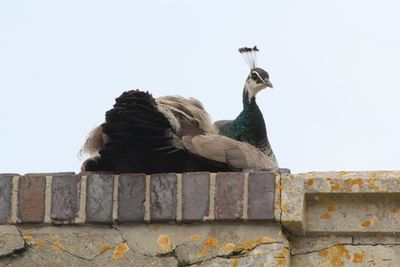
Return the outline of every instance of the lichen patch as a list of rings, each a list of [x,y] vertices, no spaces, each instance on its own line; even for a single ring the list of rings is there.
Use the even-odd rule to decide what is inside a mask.
[[[196,241],[200,240],[201,236],[197,234],[194,234],[190,236],[190,238],[192,241]]]
[[[364,253],[355,253],[353,257],[353,263],[362,263],[364,261],[365,257]]]
[[[323,214],[320,216],[321,221],[322,220],[330,220],[331,218],[331,217],[330,213],[327,212]]]
[[[203,249],[208,250],[206,249],[210,249],[218,245],[219,241],[219,240],[215,238],[210,236],[210,237],[206,238],[208,239],[203,242]]]
[[[163,234],[158,237],[157,242],[159,246],[163,253],[166,253],[170,251],[171,249],[171,241],[169,236],[165,234]]]
[[[107,251],[112,248],[112,245],[110,244],[105,244],[101,245],[98,251],[99,251],[99,254],[101,254]]]
[[[114,251],[112,258],[116,260],[122,259],[123,258],[125,254],[129,249],[128,245],[126,243],[122,243],[118,245],[117,245]]]

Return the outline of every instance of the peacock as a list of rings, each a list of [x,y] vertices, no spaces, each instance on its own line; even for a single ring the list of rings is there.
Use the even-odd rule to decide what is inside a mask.
[[[197,99],[177,96],[167,96],[155,98],[148,92],[137,90],[131,90],[123,93],[117,98],[113,107],[106,113],[105,122],[90,132],[80,152],[93,156],[82,163],[81,171],[105,171],[117,173],[132,172],[151,173],[174,172],[205,171],[213,172],[224,171],[256,170],[277,168],[276,159],[267,155],[258,141],[254,142],[252,134],[247,140],[243,138],[246,129],[238,128],[234,123],[217,123],[218,129],[212,122],[208,114],[201,103]],[[245,88],[249,103],[255,97],[255,93],[264,88],[267,81],[265,76],[266,72],[259,69],[256,74],[251,73],[251,79],[247,79]],[[249,126],[245,123],[240,123],[244,128]],[[247,119],[245,112],[241,120]],[[251,126],[246,132],[255,130]],[[264,84],[260,85],[261,78]],[[238,132],[234,134],[233,130]],[[258,137],[258,133],[254,136]]]
[[[273,163],[272,168],[278,168],[278,163],[268,139],[265,122],[261,111],[256,102],[256,96],[258,92],[266,88],[273,88],[273,86],[269,79],[269,73],[262,68],[256,67],[256,53],[260,50],[255,46],[252,48],[245,47],[238,50],[244,57],[250,68],[250,73],[247,78],[244,86],[242,99],[243,105],[243,109],[235,120],[226,120],[216,121],[214,124],[220,134],[227,136],[233,139],[251,144],[263,152],[271,161]]]

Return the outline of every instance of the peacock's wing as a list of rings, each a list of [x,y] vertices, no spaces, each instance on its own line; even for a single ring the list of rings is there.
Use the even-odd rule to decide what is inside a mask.
[[[255,147],[247,143],[234,140],[228,137],[212,133],[193,136],[184,136],[182,139],[183,145],[186,150],[193,154],[203,158],[227,164],[231,166],[235,169],[262,169],[277,168],[276,164],[262,152]]]
[[[139,172],[151,173],[160,172],[211,171],[229,170],[229,166],[196,157],[184,150],[181,139],[182,135],[196,135],[213,131],[213,126],[206,112],[197,100],[178,97],[166,97],[155,99],[149,93],[135,90],[125,92],[117,98],[114,106],[106,114],[106,119],[104,123],[93,131],[86,142],[84,148],[90,152],[97,152],[98,156],[85,161],[81,170],[88,171]]]

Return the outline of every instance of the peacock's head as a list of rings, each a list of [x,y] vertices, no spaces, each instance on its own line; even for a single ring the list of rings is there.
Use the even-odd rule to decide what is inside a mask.
[[[273,88],[272,84],[269,79],[269,73],[263,69],[256,67],[257,63],[257,59],[256,55],[259,50],[255,45],[253,48],[245,47],[239,49],[239,51],[243,56],[247,63],[250,68],[250,73],[247,77],[244,90],[248,98],[249,104],[259,91],[260,91],[268,87]]]
[[[273,86],[269,79],[269,75],[268,72],[263,69],[257,67],[252,69],[251,69],[250,73],[247,78],[246,81],[245,85],[245,89],[247,93],[249,101],[250,102],[253,97],[255,97],[258,92],[268,87],[273,88]]]

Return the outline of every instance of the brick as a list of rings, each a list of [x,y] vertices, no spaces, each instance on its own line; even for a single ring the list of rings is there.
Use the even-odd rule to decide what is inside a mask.
[[[144,205],[146,189],[146,174],[121,174],[119,178],[118,197],[118,222],[122,223],[125,222],[144,222]]]
[[[244,173],[236,173],[230,172],[222,173],[222,172],[217,174],[216,179],[215,211],[215,219],[227,221],[232,220],[239,220],[243,215],[243,203],[244,181]]]
[[[11,215],[11,205],[12,185],[12,175],[2,174],[0,174],[0,224],[6,224],[8,221]]]
[[[275,190],[275,173],[271,172],[253,172],[249,173],[248,186],[248,220],[274,220],[274,212]]]
[[[282,168],[278,169],[278,172],[281,174],[290,174],[291,173],[290,169],[286,168]]]
[[[45,210],[45,190],[46,182],[44,176],[22,176],[19,180],[18,206],[18,221],[22,223],[39,223],[43,222]]]
[[[155,174],[151,176],[150,197],[150,217],[151,221],[171,221],[176,219],[177,193],[177,179],[176,174]]]
[[[86,206],[86,223],[112,223],[113,192],[113,175],[109,174],[95,174],[87,176],[87,183]]]
[[[197,172],[193,173],[184,173],[182,180],[182,221],[202,221],[203,217],[208,216],[209,210],[209,194],[210,178],[210,174],[205,172]]]
[[[78,184],[80,181],[80,177],[76,175],[58,175],[53,177],[52,184],[51,219],[57,222],[67,221],[68,222],[73,222],[76,216],[79,209]]]
[[[66,176],[75,175],[75,173],[73,172],[54,172],[50,173],[28,173],[24,175],[26,176]]]

